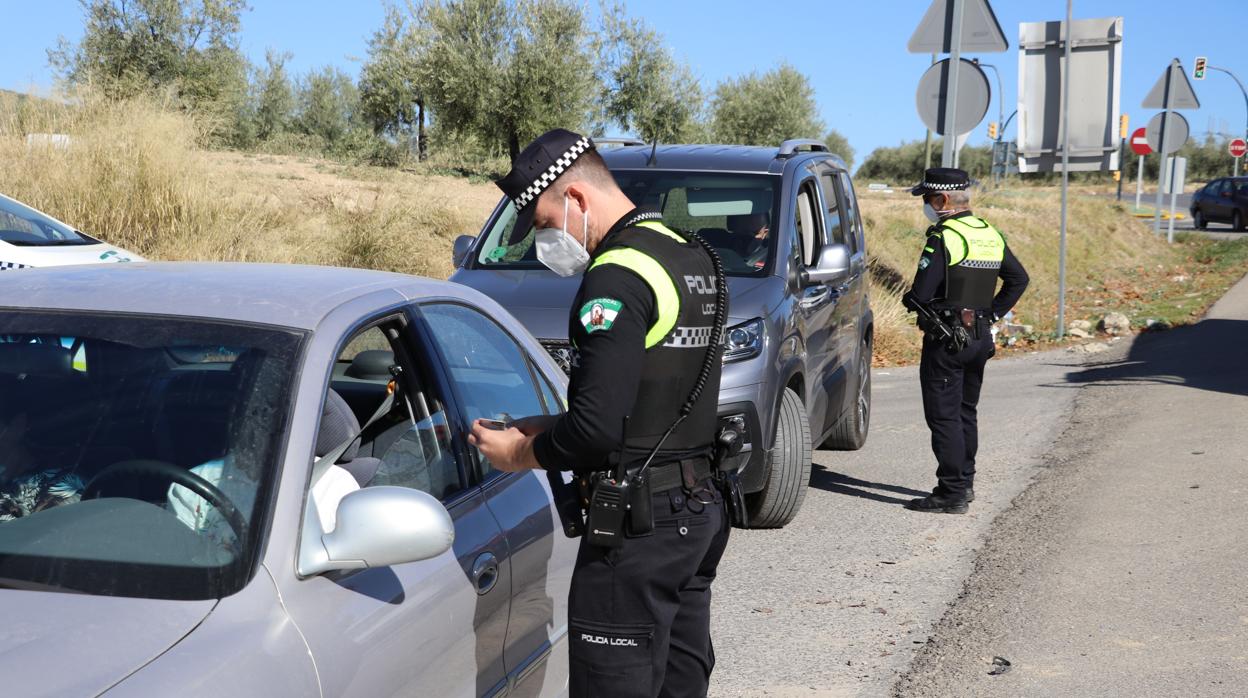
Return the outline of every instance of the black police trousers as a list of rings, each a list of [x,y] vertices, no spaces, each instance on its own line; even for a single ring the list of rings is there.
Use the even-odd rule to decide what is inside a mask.
[[[954,498],[964,497],[973,486],[978,445],[977,410],[986,362],[995,352],[989,324],[980,319],[979,330],[963,350],[955,354],[949,353],[942,342],[924,336],[920,367],[920,380],[925,418],[931,433],[931,446],[938,463],[936,494]]]
[[[571,584],[569,604],[570,694],[573,698],[602,698],[705,697],[715,660],[710,637],[711,586],[727,542],[730,528],[722,498],[709,481],[696,487],[690,497],[680,488],[652,495],[655,524],[652,534],[626,538],[620,548],[609,549],[592,545],[582,539]]]

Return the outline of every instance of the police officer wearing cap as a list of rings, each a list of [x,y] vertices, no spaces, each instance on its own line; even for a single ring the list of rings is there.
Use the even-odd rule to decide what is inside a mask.
[[[1028,285],[1028,275],[997,230],[970,211],[969,178],[963,170],[951,168],[927,169],[922,182],[911,189],[913,195],[923,197],[925,215],[932,221],[911,290],[902,298],[906,307],[919,313],[919,326],[925,330],[920,367],[920,379],[925,418],[932,434],[932,447],[937,460],[937,484],[931,495],[906,503],[914,511],[962,514],[974,498],[975,460],[978,446],[977,409],[986,361],[995,353],[990,326],[1016,304]],[[997,279],[1003,281],[998,292]]]
[[[590,139],[562,129],[541,135],[515,158],[512,170],[496,183],[513,202],[519,216],[508,243],[523,246],[533,225],[537,259],[561,276],[584,274],[569,316],[569,335],[574,351],[566,415],[522,418],[501,430],[474,423],[471,440],[496,469],[512,471],[534,468],[571,471],[587,486],[581,502],[589,513],[572,580],[569,601],[570,689],[573,696],[705,696],[714,659],[709,629],[711,584],[729,536],[724,501],[713,480],[711,458],[716,426],[721,349],[712,339],[722,286],[713,253],[692,236],[664,227],[659,211],[635,206],[618,186]],[[689,401],[701,379],[697,400]],[[621,500],[628,503],[621,522]]]

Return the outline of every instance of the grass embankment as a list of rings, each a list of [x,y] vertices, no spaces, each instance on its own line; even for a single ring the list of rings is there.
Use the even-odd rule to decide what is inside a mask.
[[[1197,236],[1181,236],[1173,247],[1152,233],[1150,226],[1130,215],[1130,206],[1076,187],[1070,193],[1067,241],[1067,324],[1082,319],[1095,323],[1107,312],[1124,312],[1140,330],[1152,319],[1178,326],[1195,320],[1248,269],[1248,241],[1216,242]],[[1015,323],[1032,326],[1034,332],[1021,338],[1015,348],[1036,349],[1054,345],[1057,326],[1060,190],[1050,187],[1022,186],[975,193],[972,209],[1001,230],[1032,279],[1029,289],[1015,310]],[[901,191],[889,195],[863,191],[861,204],[872,258],[873,302],[879,321],[877,353],[880,363],[905,363],[917,360],[920,338],[900,304],[900,294],[912,279],[927,224],[917,200]]]
[[[315,158],[207,152],[199,148],[204,130],[190,117],[150,101],[111,102],[87,97],[71,108],[46,100],[19,100],[7,94],[0,97],[0,191],[56,216],[89,233],[154,259],[263,261],[370,267],[443,278],[450,273],[450,245],[454,235],[475,231],[498,197],[493,187],[456,177],[345,165]],[[26,133],[66,133],[73,139],[69,148],[27,144]]]
[[[450,247],[455,235],[477,231],[499,196],[485,179],[446,175],[446,163],[411,171],[353,166],[307,157],[208,152],[200,148],[202,129],[184,114],[147,101],[115,102],[86,98],[71,108],[44,100],[18,100],[9,94],[0,99],[0,191],[48,212],[92,234],[154,259],[232,260],[323,264],[385,269],[444,279],[451,272]],[[1248,245],[1184,237],[1174,247],[1153,236],[1147,224],[1131,217],[1127,206],[1076,187],[1072,192],[1068,241],[1068,320],[1097,320],[1108,311],[1124,312],[1140,327],[1150,318],[1178,325],[1197,317],[1248,268]],[[873,301],[877,319],[877,362],[884,365],[916,360],[920,339],[899,299],[911,280],[927,224],[917,200],[900,191],[889,196],[860,189],[872,263]],[[1047,346],[1056,328],[1059,192],[1054,188],[1022,186],[977,194],[973,208],[1003,231],[1032,276],[1032,286],[1016,310],[1018,323],[1034,326],[1034,333],[1018,342],[1021,349]],[[27,146],[25,133],[69,133],[71,147]]]

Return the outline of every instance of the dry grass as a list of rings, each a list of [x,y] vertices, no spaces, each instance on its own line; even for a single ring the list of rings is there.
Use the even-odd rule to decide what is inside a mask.
[[[289,262],[377,268],[443,278],[451,273],[450,248],[455,235],[476,232],[499,197],[488,181],[439,174],[430,166],[418,172],[351,166],[308,157],[209,152],[200,147],[202,130],[192,118],[155,101],[112,102],[88,96],[73,100],[73,106],[0,94],[0,190],[104,239],[154,259]],[[1227,268],[1202,260],[1212,249],[1193,241],[1171,247],[1153,237],[1147,225],[1129,216],[1125,207],[1084,187],[1072,188],[1068,253],[1069,321],[1123,309],[1139,323],[1141,313],[1173,309],[1171,320],[1197,313],[1242,271],[1242,260]],[[890,195],[864,191],[861,204],[869,239],[878,363],[911,362],[918,354],[919,336],[899,299],[911,280],[927,224],[915,199],[901,192]],[[1031,274],[1032,285],[1016,310],[1019,322],[1035,326],[1038,341],[1056,329],[1059,194],[1056,188],[1022,186],[977,194],[973,208],[1000,229]],[[70,147],[27,146],[26,133],[69,133]]]
[[[494,187],[454,177],[415,174],[391,169],[347,166],[306,157],[212,153],[200,148],[202,129],[187,115],[150,100],[118,102],[84,96],[70,106],[44,101],[18,101],[0,95],[0,191],[47,212],[91,234],[154,259],[288,262],[381,268],[443,278],[451,272],[449,243],[457,233],[475,232],[498,198]],[[27,133],[66,133],[72,138],[68,148],[26,144]]]
[[[1132,283],[1142,269],[1173,269],[1185,260],[1185,250],[1154,237],[1148,227],[1128,214],[1124,205],[1077,187],[1071,189],[1067,242],[1067,284],[1072,300],[1076,289],[1099,288],[1107,284]],[[873,303],[877,316],[877,345],[882,363],[908,362],[917,356],[920,336],[899,302],[899,293],[909,287],[924,240],[923,232],[928,225],[917,200],[901,192],[889,195],[863,191],[861,204],[872,257]],[[1001,231],[1031,277],[1030,287],[1015,311],[1018,323],[1032,325],[1038,335],[1056,332],[1057,317],[1060,192],[1057,188],[1024,186],[979,193],[972,199],[973,209]],[[1084,317],[1095,320],[1101,313],[1121,309],[1103,304],[1091,309],[1067,303],[1067,322]]]

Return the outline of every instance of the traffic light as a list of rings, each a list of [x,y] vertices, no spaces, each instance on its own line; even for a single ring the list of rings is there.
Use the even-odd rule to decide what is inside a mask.
[[[1207,62],[1206,57],[1197,57],[1195,61],[1193,78],[1197,80],[1203,80],[1205,77]]]
[[[1128,130],[1129,119],[1128,115],[1124,113],[1120,115],[1120,138],[1126,139],[1129,131]]]
[[[990,122],[988,125],[988,134],[989,138],[994,140],[997,138],[998,130],[998,124],[995,122]]]

